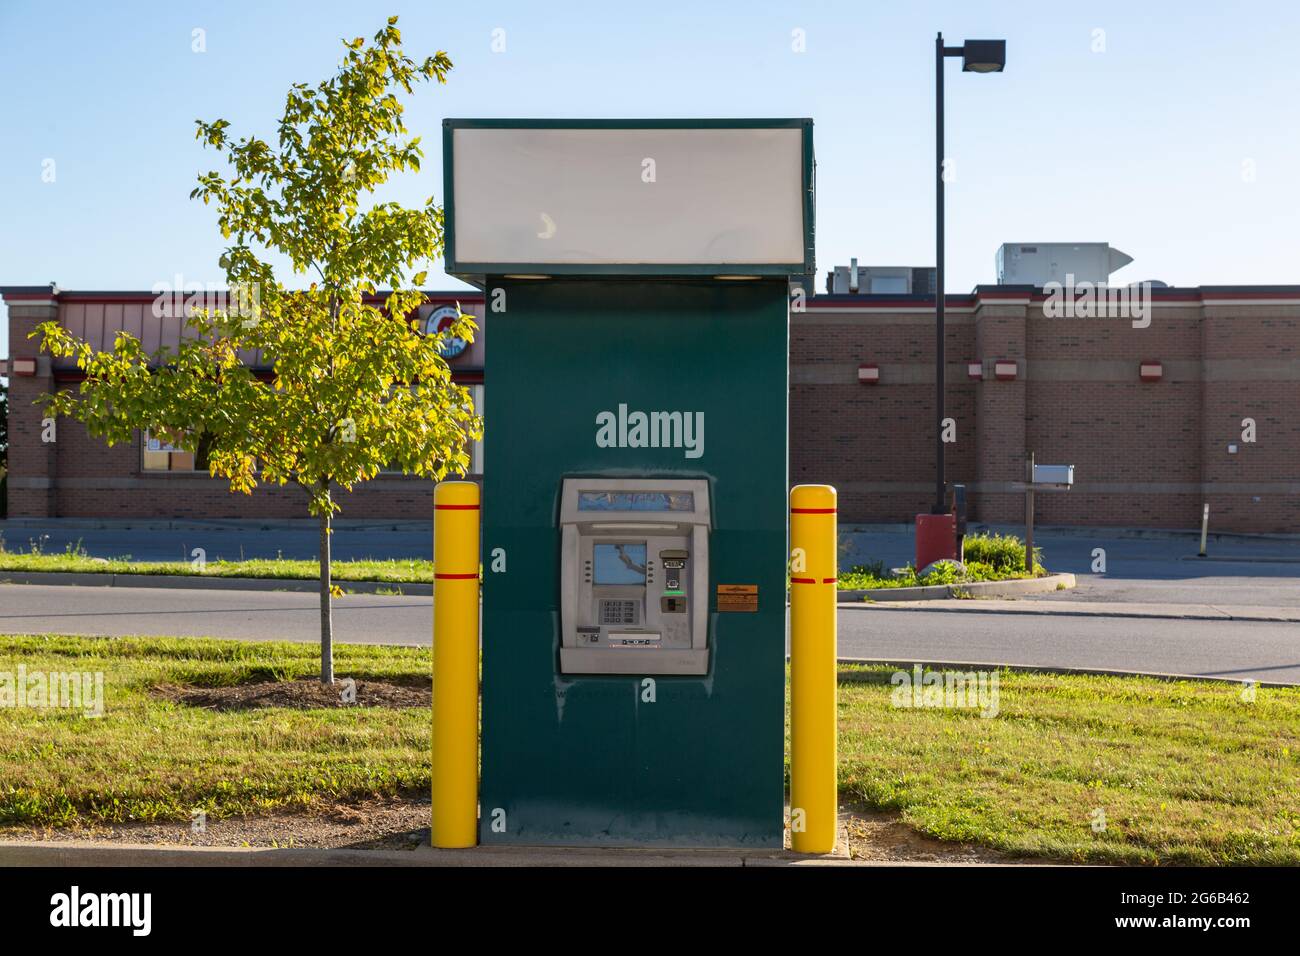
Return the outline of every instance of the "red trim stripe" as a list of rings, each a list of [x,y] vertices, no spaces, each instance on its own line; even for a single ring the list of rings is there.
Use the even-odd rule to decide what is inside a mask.
[[[791,507],[791,514],[832,514],[837,513],[837,508],[795,508]]]
[[[439,573],[435,572],[434,579],[443,580],[457,580],[476,579],[480,576],[477,572],[471,573]]]
[[[836,583],[837,579],[834,577],[826,577],[821,579],[813,578],[791,578],[791,583],[804,584],[820,584]]]
[[[480,510],[481,506],[478,504],[435,504],[435,510]]]

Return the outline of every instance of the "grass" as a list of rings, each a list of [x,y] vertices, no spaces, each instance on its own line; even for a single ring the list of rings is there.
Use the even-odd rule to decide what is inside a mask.
[[[840,786],[843,795],[868,807],[896,811],[913,829],[943,840],[970,841],[1014,854],[1085,862],[1135,864],[1300,864],[1300,689],[1257,688],[1255,702],[1243,701],[1241,685],[1128,677],[1000,673],[998,716],[983,720],[975,710],[893,707],[890,666],[842,667],[840,675]]]
[[[60,572],[260,578],[265,579],[319,579],[319,561],[290,559],[207,560],[201,568],[187,561],[133,561],[129,555],[111,559],[92,557],[78,545],[70,546],[62,553],[45,553],[37,541],[32,541],[29,552],[9,551],[0,546],[0,572]],[[374,581],[398,584],[407,583],[433,583],[433,561],[426,559],[381,560],[363,559],[359,560],[335,560],[331,562],[331,576],[336,581]]]
[[[857,565],[839,574],[838,588],[850,590],[909,587],[945,584],[962,584],[989,581],[1000,581],[1044,576],[1050,573],[1043,567],[1041,548],[1034,548],[1035,567],[1033,576],[1025,568],[1023,540],[1013,535],[977,534],[964,538],[964,573],[951,563],[941,563],[923,578],[918,577],[916,569],[909,564],[897,576],[886,568],[883,561]]]
[[[162,683],[216,686],[259,680],[283,680],[319,674],[319,650],[314,645],[163,638],[96,638],[49,636],[0,636],[0,671],[14,672],[20,662],[32,670],[104,672],[104,716],[92,719],[70,710],[0,707],[0,824],[63,826],[89,822],[188,820],[193,809],[204,809],[211,818],[304,807],[317,802],[427,791],[430,783],[428,708],[213,711],[171,703],[152,696],[149,688]],[[335,650],[338,677],[428,679],[428,650],[340,644]]]
[[[1238,685],[1149,679],[999,673],[999,714],[988,720],[969,710],[895,708],[888,667],[854,666],[840,670],[840,784],[843,803],[896,811],[910,827],[940,839],[973,842],[1019,855],[1088,862],[1210,864],[1300,864],[1300,689],[1257,689],[1254,703],[1244,702]],[[428,710],[319,709],[218,712],[169,703],[148,692],[159,683],[210,685],[307,677],[318,672],[314,645],[186,639],[0,636],[0,670],[104,671],[106,715],[93,720],[67,711],[0,708],[0,824],[62,826],[94,821],[187,820],[197,807],[215,818],[381,795],[426,794],[430,783]],[[335,651],[339,676],[425,681],[429,672],[428,650],[340,644]],[[1106,829],[1092,832],[1097,809],[1105,813]]]

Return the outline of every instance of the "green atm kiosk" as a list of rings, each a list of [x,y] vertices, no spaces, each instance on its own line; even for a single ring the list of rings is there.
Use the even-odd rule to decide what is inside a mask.
[[[480,843],[780,847],[784,828],[784,702],[787,535],[787,371],[790,277],[812,275],[814,184],[810,120],[677,121],[447,120],[444,127],[448,271],[482,287],[491,339],[486,368],[483,513],[482,750]]]

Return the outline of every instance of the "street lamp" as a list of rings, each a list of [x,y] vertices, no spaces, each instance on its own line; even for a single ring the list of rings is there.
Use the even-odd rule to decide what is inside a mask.
[[[940,32],[935,40],[936,62],[936,342],[936,449],[937,454],[935,500],[932,514],[944,514],[947,510],[945,503],[945,452],[943,438],[943,421],[945,416],[944,265],[944,58],[949,57],[962,57],[964,72],[986,73],[1003,71],[1006,60],[1006,40],[968,40],[960,47],[946,47]]]

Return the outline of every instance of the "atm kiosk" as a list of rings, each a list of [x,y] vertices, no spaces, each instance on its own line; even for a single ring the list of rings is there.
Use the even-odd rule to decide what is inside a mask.
[[[790,277],[812,275],[813,179],[811,120],[447,120],[443,126],[448,271],[483,288],[486,349],[483,475],[482,737],[479,836],[480,843],[780,847],[784,828],[785,619],[788,540],[787,408]]]
[[[560,508],[561,540],[560,594],[562,643],[559,669],[566,674],[706,674],[708,670],[707,623],[709,504],[706,480],[566,478]]]

